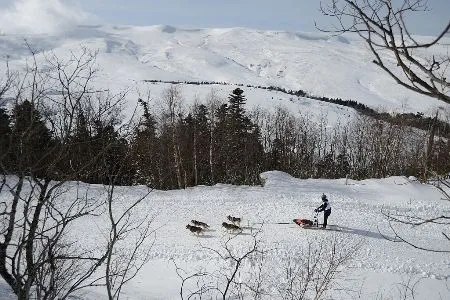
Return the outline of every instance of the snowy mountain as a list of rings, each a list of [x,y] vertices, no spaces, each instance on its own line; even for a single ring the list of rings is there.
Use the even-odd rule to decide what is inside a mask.
[[[143,80],[207,81],[226,82],[232,84],[274,86],[296,90],[301,89],[312,95],[355,100],[377,110],[392,112],[422,112],[426,115],[433,115],[438,107],[443,107],[447,112],[450,106],[433,99],[412,92],[402,87],[371,62],[373,58],[366,46],[358,37],[350,35],[334,37],[320,33],[298,33],[275,31],[265,31],[242,28],[208,29],[181,29],[169,26],[134,27],[129,26],[79,26],[63,34],[13,35],[4,34],[0,36],[0,57],[8,58],[11,69],[22,69],[30,53],[24,39],[37,51],[51,51],[61,58],[67,57],[69,50],[77,52],[83,46],[99,51],[97,60],[101,73],[95,83],[100,87],[115,90],[130,89],[129,99],[136,99],[135,91],[150,90],[156,98],[164,87],[150,86]],[[251,106],[260,104],[273,107],[274,103],[267,104],[267,99],[278,98],[271,92],[264,92],[265,97],[253,98],[252,94],[247,97]],[[187,98],[206,94],[212,87],[186,87]],[[224,97],[233,89],[228,88],[219,93]],[[436,54],[445,53],[446,49],[442,47],[435,50]],[[285,104],[291,97],[279,97]],[[0,71],[4,73],[5,64],[1,64]]]

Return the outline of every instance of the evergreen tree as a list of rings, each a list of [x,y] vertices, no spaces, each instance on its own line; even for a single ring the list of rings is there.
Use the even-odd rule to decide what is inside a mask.
[[[23,174],[32,174],[38,177],[48,177],[50,172],[49,168],[51,163],[53,146],[55,145],[50,131],[43,120],[40,113],[29,100],[25,100],[14,107],[13,112],[13,124],[11,134],[11,155],[13,166],[12,171]]]
[[[285,153],[284,152],[285,146],[282,140],[278,138],[276,138],[272,141],[271,145],[271,149],[269,153],[267,155],[268,159],[267,164],[269,170],[273,170],[288,171],[285,167],[284,162],[283,164],[285,157]]]
[[[131,156],[129,152],[129,146],[126,140],[120,137],[119,133],[115,129],[113,124],[109,124],[97,119],[94,123],[94,127],[95,133],[92,142],[94,153],[98,153],[96,162],[92,171],[94,182],[108,184],[111,180],[117,185],[131,185],[134,173],[133,166],[131,162]]]
[[[246,153],[247,151],[246,159],[244,164],[246,168],[245,175],[244,184],[255,184],[259,183],[259,174],[264,171],[264,151],[263,146],[261,140],[261,132],[258,126],[253,124],[251,131],[248,136],[247,142]]]
[[[160,163],[159,142],[156,131],[156,125],[157,123],[154,117],[149,111],[148,104],[140,99],[139,102],[142,106],[144,110],[143,118],[136,129],[131,144],[133,155],[133,162],[135,166],[136,172],[134,180],[136,183],[145,184],[152,187],[163,188],[161,180],[162,180],[162,176]]]
[[[159,157],[161,168],[161,175],[160,177],[161,185],[160,185],[162,189],[174,189],[179,188],[178,185],[177,175],[174,167],[173,166],[173,142],[172,129],[168,123],[164,123],[160,125],[159,146]]]
[[[65,167],[66,172],[74,174],[71,180],[79,180],[90,183],[91,179],[89,176],[92,170],[96,154],[92,148],[92,143],[93,139],[91,135],[91,129],[89,123],[84,114],[85,113],[80,112],[77,117],[75,130],[72,136],[69,137],[67,146],[68,156],[67,164]]]
[[[10,118],[5,109],[0,107],[0,172],[4,174],[9,172],[8,171],[11,167],[10,162],[11,158],[10,155],[10,151],[11,127],[10,129],[11,123]]]
[[[221,106],[216,113],[218,121],[217,121],[214,135],[215,139],[215,155],[216,159],[215,168],[216,171],[215,178],[228,183],[237,184],[251,184],[258,180],[256,172],[262,168],[263,152],[260,137],[260,132],[258,127],[252,123],[244,108],[246,100],[242,90],[238,88],[233,90],[229,97],[229,103]]]
[[[211,184],[210,178],[209,161],[210,137],[210,121],[208,108],[203,104],[196,107],[194,117],[197,135],[196,136],[197,163],[197,175],[198,179],[197,182],[203,184]]]
[[[240,88],[236,88],[229,96],[229,108],[228,112],[229,122],[229,132],[230,136],[229,143],[229,154],[228,179],[234,184],[251,183],[251,175],[254,163],[251,159],[255,147],[258,143],[256,135],[253,134],[254,126],[247,115],[244,106],[246,102],[243,92]]]
[[[89,183],[101,183],[108,184],[112,181],[118,185],[131,184],[134,176],[134,165],[132,164],[130,148],[126,140],[121,137],[114,127],[112,120],[90,120],[86,118],[84,113],[80,112],[77,117],[74,133],[70,136],[67,143],[64,147],[68,153],[66,154],[67,158],[62,172],[72,180],[78,180]]]
[[[249,121],[247,116],[246,115],[244,106],[246,101],[246,100],[243,94],[245,92],[241,89],[239,88],[235,88],[229,96],[229,112],[232,118],[232,120],[236,120],[236,124],[241,124],[243,127]]]

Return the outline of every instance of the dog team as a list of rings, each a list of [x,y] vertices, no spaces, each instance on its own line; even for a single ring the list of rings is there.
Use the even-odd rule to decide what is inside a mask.
[[[228,215],[227,220],[232,223],[228,223],[224,222],[223,221],[222,226],[226,231],[230,233],[237,232],[242,232],[243,230],[240,224],[243,218],[235,217]],[[186,227],[191,233],[199,235],[204,233],[205,231],[209,229],[210,226],[206,223],[195,220],[191,220],[192,225],[188,224]]]

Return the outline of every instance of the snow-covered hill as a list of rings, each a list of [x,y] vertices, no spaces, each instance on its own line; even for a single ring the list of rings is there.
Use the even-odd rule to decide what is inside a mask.
[[[373,58],[365,45],[358,37],[350,35],[334,37],[319,33],[298,33],[254,30],[243,28],[209,29],[181,29],[167,26],[134,27],[128,26],[79,26],[63,34],[22,36],[5,34],[0,37],[0,57],[4,58],[8,56],[10,68],[22,68],[29,54],[24,38],[37,51],[52,51],[59,57],[65,58],[71,50],[76,50],[83,46],[99,51],[97,62],[102,71],[95,84],[102,87],[117,90],[128,88],[135,90],[144,90],[149,87],[142,80],[218,81],[239,84],[246,84],[267,86],[271,85],[296,90],[301,89],[313,95],[351,99],[380,110],[392,112],[422,112],[430,116],[439,106],[448,111],[450,106],[410,91],[397,84],[387,75],[371,62]],[[192,93],[196,93],[210,89],[210,87],[196,87]],[[154,95],[159,97],[160,90],[153,85]],[[447,49],[443,47],[434,50],[444,54]],[[272,92],[266,92],[266,98],[273,98]],[[4,73],[5,64],[1,64],[0,71]],[[261,102],[265,99],[249,100],[253,102]],[[130,99],[136,97],[131,93]]]

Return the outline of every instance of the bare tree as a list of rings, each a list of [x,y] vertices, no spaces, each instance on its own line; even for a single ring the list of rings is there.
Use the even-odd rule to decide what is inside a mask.
[[[0,274],[10,286],[19,299],[29,299],[33,294],[42,299],[65,298],[67,291],[77,287],[79,283],[65,277],[78,262],[95,260],[87,253],[75,253],[68,249],[65,235],[70,224],[77,219],[94,213],[99,207],[98,203],[85,197],[76,197],[70,205],[61,204],[59,200],[64,194],[64,181],[52,182],[59,165],[65,156],[64,142],[55,144],[48,138],[44,144],[33,143],[35,136],[43,133],[36,131],[35,124],[42,121],[37,114],[39,110],[44,112],[45,101],[51,87],[49,74],[38,67],[35,52],[30,47],[32,62],[26,69],[25,74],[17,79],[11,87],[17,105],[23,102],[29,107],[25,122],[20,123],[15,116],[12,145],[19,145],[18,151],[14,147],[8,151],[13,153],[15,165],[6,166],[8,158],[0,160],[3,172],[16,175],[8,178],[4,175],[3,195],[11,195],[3,199],[0,214],[2,220],[0,230],[3,238],[0,242]],[[96,263],[90,266],[82,276],[88,276],[94,271]],[[41,148],[36,156],[36,146]],[[45,115],[44,120],[50,121]],[[83,72],[84,68],[78,70]]]
[[[333,17],[338,21],[336,26],[332,29],[319,29],[323,31],[340,34],[348,32],[356,33],[365,41],[375,58],[373,62],[387,73],[399,84],[419,94],[435,98],[445,103],[450,104],[450,83],[448,79],[450,62],[447,36],[450,29],[450,22],[443,26],[443,30],[434,38],[428,41],[420,40],[413,35],[407,24],[408,14],[427,11],[427,0],[406,0],[395,2],[391,0],[330,0],[320,7],[324,15]],[[389,226],[395,237],[394,241],[404,242],[419,249],[440,252],[448,252],[448,248],[438,249],[431,249],[425,245],[420,245],[415,241],[408,240],[398,230],[398,224],[404,224],[418,226],[429,224],[439,225],[445,242],[449,241],[448,227],[450,224],[444,210],[441,215],[433,216],[419,216],[408,213],[394,212],[383,210],[383,215],[387,218]],[[424,181],[427,181],[428,174],[433,174],[433,178],[445,185],[446,183],[430,170],[430,160],[434,146],[438,114],[436,113],[426,144],[424,156],[419,153],[424,162]],[[375,150],[375,160],[378,166],[385,166],[385,161],[392,160],[392,156],[386,155],[393,144],[388,138],[386,144],[378,142],[376,146],[384,148]],[[444,196],[444,201],[448,201],[450,196],[442,189]],[[441,50],[433,54],[430,48]],[[393,56],[396,65],[389,64]],[[395,71],[398,67],[402,74]],[[382,174],[385,170],[380,170]]]
[[[186,187],[183,184],[183,178],[184,170],[182,170],[183,165],[182,158],[180,152],[180,141],[179,133],[177,129],[177,124],[178,118],[182,113],[182,105],[183,101],[182,94],[180,88],[175,85],[171,85],[169,88],[164,91],[162,96],[163,114],[163,121],[161,122],[163,126],[167,126],[170,133],[171,141],[171,153],[169,155],[172,157],[173,169],[175,172],[177,180],[177,187],[180,188]]]
[[[280,282],[277,288],[282,299],[300,300],[305,299],[313,299],[317,300],[326,298],[327,293],[331,292],[338,276],[349,264],[355,257],[362,243],[363,242],[351,243],[335,236],[331,239],[327,240],[309,241],[306,247],[290,259],[286,260],[284,268],[285,276]]]
[[[157,229],[151,228],[155,216],[147,215],[138,215],[137,213],[142,203],[152,191],[150,187],[135,199],[121,199],[115,195],[115,181],[113,174],[110,178],[110,184],[105,186],[107,194],[105,201],[109,223],[109,232],[107,246],[105,250],[106,257],[105,264],[105,284],[109,300],[115,300],[120,298],[121,292],[124,285],[135,277],[142,268],[150,259],[150,250],[153,244],[149,242],[150,237],[154,235]]]
[[[450,29],[450,21],[437,36],[432,40],[414,37],[407,23],[408,15],[420,12],[426,12],[428,9],[426,0],[404,0],[400,1],[384,0],[329,0],[325,5],[321,5],[321,10],[324,15],[333,17],[339,22],[332,30],[319,28],[323,31],[341,34],[347,32],[357,33],[366,43],[374,56],[373,62],[393,78],[399,84],[417,93],[438,99],[446,103],[450,103],[450,83],[448,79],[450,74],[450,59],[449,44],[446,38]],[[438,114],[436,113],[435,120],[430,128],[428,143],[424,160],[425,173],[421,176],[426,179],[434,143]]]
[[[150,235],[151,220],[134,223],[129,219],[142,199],[131,203],[122,214],[115,212],[110,204],[115,190],[110,188],[106,201],[91,196],[83,184],[67,182],[74,179],[113,146],[112,142],[103,144],[103,148],[90,157],[84,157],[84,163],[77,166],[67,162],[70,153],[74,146],[70,138],[77,128],[77,118],[82,114],[92,120],[102,123],[115,124],[111,116],[120,117],[120,103],[124,96],[105,95],[92,90],[90,83],[95,73],[95,55],[83,48],[80,55],[73,54],[65,63],[56,57],[49,58],[41,69],[36,58],[38,54],[29,47],[31,52],[31,64],[26,67],[25,75],[17,76],[7,91],[15,97],[16,107],[26,103],[27,113],[24,118],[13,117],[12,145],[8,152],[13,154],[14,165],[8,163],[9,157],[0,156],[0,165],[2,172],[0,184],[0,274],[20,300],[33,299],[66,299],[74,296],[83,289],[93,286],[105,286],[111,299],[118,299],[123,285],[136,275],[147,259],[140,252]],[[105,212],[109,213],[112,234],[104,246],[95,245],[91,247],[75,242],[70,233],[71,226],[81,220],[98,217]],[[128,249],[126,259],[118,254],[118,239],[125,239],[133,229],[139,235]],[[40,132],[36,131],[36,123],[39,128],[51,127],[51,131],[44,131],[47,138],[44,143],[37,143],[35,139]],[[99,267],[115,266],[104,276],[98,276]],[[116,172],[104,175],[117,176]],[[109,173],[114,170],[105,168]]]
[[[240,299],[326,299],[329,293],[335,290],[339,274],[345,270],[356,256],[362,242],[352,242],[335,236],[331,239],[323,239],[307,242],[305,247],[291,253],[289,258],[279,257],[277,247],[266,250],[260,237],[261,228],[250,235],[251,239],[247,240],[244,236],[238,235],[226,238],[220,249],[214,249],[200,245],[200,251],[210,251],[218,261],[214,260],[215,269],[210,267],[201,267],[193,272],[187,272],[175,264],[177,273],[181,280],[180,295],[182,299],[199,299],[205,298]]]
[[[214,146],[213,148],[215,138],[214,133],[214,129],[218,121],[215,113],[218,109],[223,103],[223,101],[218,95],[216,90],[211,89],[210,93],[206,97],[206,104],[210,113],[209,132],[210,132],[209,147],[209,159],[210,181],[211,183],[215,182],[216,178],[214,176],[214,172],[215,172],[214,168],[216,157],[216,153],[214,153]]]
[[[402,278],[401,282],[393,283],[389,290],[378,290],[376,299],[393,299],[412,300],[416,299],[418,290],[421,285],[422,281],[425,277],[409,274]],[[358,299],[363,299],[360,291]],[[365,286],[363,284],[362,288]]]
[[[4,76],[0,80],[0,108],[4,103],[4,97],[6,93],[10,90],[13,83],[15,79],[16,74],[12,73],[11,72],[9,66],[9,60],[8,62],[9,57],[7,57],[6,66],[6,71]]]
[[[261,248],[260,229],[251,234],[250,238],[250,242],[246,243],[244,247],[236,250],[236,246],[242,243],[240,234],[229,236],[225,236],[222,242],[222,247],[219,249],[214,249],[200,244],[201,251],[206,251],[212,253],[224,267],[214,270],[208,270],[206,267],[190,273],[182,269],[174,262],[178,276],[182,281],[180,289],[180,295],[181,299],[202,298],[202,297],[227,299],[231,297],[243,299],[243,293],[253,293],[256,299],[262,292],[259,285],[252,286],[248,280],[252,277],[243,275],[245,268],[265,253]],[[244,279],[239,277],[247,277]]]
[[[427,0],[404,0],[400,1],[384,0],[330,0],[321,5],[321,10],[324,15],[334,17],[337,21],[337,25],[332,29],[318,28],[325,32],[341,33],[350,32],[356,33],[366,42],[375,58],[373,62],[387,73],[399,84],[417,93],[438,99],[446,103],[450,103],[450,96],[449,67],[450,61],[448,47],[448,41],[446,45],[444,38],[450,30],[450,22],[443,26],[443,30],[431,41],[424,41],[414,37],[407,24],[408,14],[427,11]],[[448,48],[440,54],[421,51],[427,48],[437,48],[444,46]],[[390,64],[391,57],[385,53],[393,54],[397,66]],[[401,71],[401,75],[393,70],[398,67]]]
[[[450,253],[450,216],[446,210],[442,208],[442,213],[438,215],[433,215],[426,212],[415,213],[394,211],[385,209],[382,209],[382,213],[388,221],[389,231],[393,236],[392,239],[385,234],[381,234],[387,239],[391,241],[405,243],[417,249],[433,252],[444,253]],[[431,230],[440,232],[442,237],[443,242],[437,247],[431,247],[427,244],[421,243],[414,238],[407,237],[401,227],[405,228],[405,226],[410,230],[420,227],[428,226]],[[450,189],[450,183],[446,180],[436,174],[433,174],[435,179],[434,185],[441,193],[443,197],[441,200],[443,206],[447,206],[450,202],[450,197],[449,193]]]

